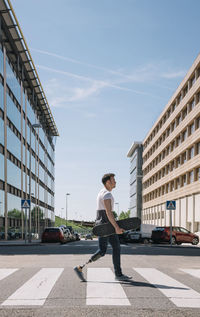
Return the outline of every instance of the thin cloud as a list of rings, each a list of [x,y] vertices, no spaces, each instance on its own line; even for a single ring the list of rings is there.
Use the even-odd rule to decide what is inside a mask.
[[[122,82],[144,82],[148,80],[152,80],[157,78],[159,77],[168,79],[172,79],[182,77],[185,75],[185,70],[183,70],[175,72],[165,72],[160,74],[160,70],[158,66],[158,64],[154,64],[150,63],[135,70],[133,74],[128,75],[121,72],[117,71],[107,68],[87,63],[82,62],[74,59],[50,52],[33,48],[31,50],[39,53],[42,54],[50,56],[66,61],[84,66],[85,66],[96,69],[106,71],[107,73],[120,76],[122,80],[122,78],[126,79],[127,80]]]
[[[91,64],[85,63],[78,60],[73,59],[68,57],[66,57],[56,54],[46,51],[36,49],[32,48],[31,50],[39,53],[53,57],[55,57],[62,60],[77,64],[84,66],[85,66],[96,69],[105,71],[111,74],[118,75],[119,75],[125,78],[130,79],[131,79],[131,75],[129,78],[129,76],[117,71],[112,70],[104,67],[98,66]]]
[[[173,79],[182,77],[187,73],[184,71],[177,71],[179,72],[174,72],[164,73],[160,76],[167,79]]]
[[[100,89],[102,89],[106,87],[114,88],[115,89],[124,91],[136,93],[137,94],[150,96],[154,98],[158,98],[160,99],[157,95],[153,95],[145,92],[124,87],[122,87],[118,85],[116,85],[114,81],[112,82],[96,80],[89,77],[78,75],[73,73],[55,69],[41,65],[37,65],[38,68],[41,69],[55,73],[61,74],[76,79],[78,79],[82,81],[87,81],[92,82],[95,86],[96,84],[96,89],[92,90],[91,88],[91,93],[95,92]],[[124,83],[124,81],[119,80],[116,82],[120,83]]]

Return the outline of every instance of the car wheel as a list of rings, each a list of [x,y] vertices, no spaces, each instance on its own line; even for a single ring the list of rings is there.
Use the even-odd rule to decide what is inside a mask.
[[[172,237],[172,245],[175,245],[176,243],[176,239],[173,235]]]
[[[192,245],[197,245],[199,242],[197,238],[194,238],[192,241]]]

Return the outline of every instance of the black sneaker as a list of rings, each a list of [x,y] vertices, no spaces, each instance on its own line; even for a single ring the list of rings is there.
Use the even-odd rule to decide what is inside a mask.
[[[83,275],[82,268],[80,266],[76,266],[75,268],[74,266],[74,270],[77,275],[81,281],[86,282],[86,280]]]
[[[129,276],[123,274],[119,276],[115,276],[115,280],[122,281],[127,281],[133,279],[131,278],[133,277]]]

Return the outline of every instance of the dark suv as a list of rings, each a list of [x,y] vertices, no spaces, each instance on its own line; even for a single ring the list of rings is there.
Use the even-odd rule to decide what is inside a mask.
[[[199,242],[199,237],[186,229],[182,227],[174,227],[173,225],[172,230],[172,244],[175,244],[180,245],[183,243],[190,243],[193,245],[197,245]],[[166,226],[167,227],[157,227],[153,230],[152,231],[152,240],[154,243],[163,242],[170,242],[170,227]]]

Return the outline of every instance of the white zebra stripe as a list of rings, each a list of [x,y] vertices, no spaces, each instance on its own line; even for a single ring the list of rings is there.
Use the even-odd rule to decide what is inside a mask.
[[[194,290],[172,278],[156,269],[152,268],[134,268],[134,270],[147,280],[149,282],[157,288],[178,307],[196,308],[200,308],[200,294]]]
[[[116,306],[123,305],[131,305],[122,287],[119,283],[115,281],[115,276],[110,268],[88,268],[87,273],[87,290],[86,305],[118,305]]]
[[[200,269],[179,269],[182,271],[195,277],[200,278]]]
[[[31,278],[6,300],[2,303],[3,306],[12,305],[43,305],[50,292],[57,280],[60,276],[64,269],[62,268],[43,268]]]
[[[17,268],[13,269],[9,268],[1,268],[0,271],[0,280],[2,280],[12,274],[18,270]]]

